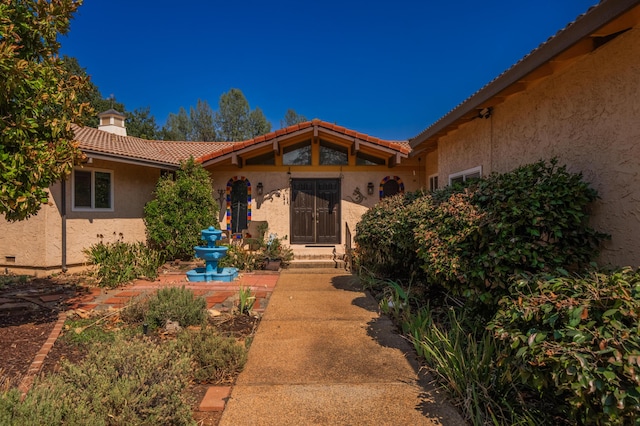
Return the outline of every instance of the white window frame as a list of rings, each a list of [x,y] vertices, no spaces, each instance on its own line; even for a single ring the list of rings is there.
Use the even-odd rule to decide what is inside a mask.
[[[453,180],[457,178],[462,177],[464,182],[465,181],[466,181],[470,175],[479,174],[479,177],[482,177],[482,166],[477,166],[473,168],[472,168],[459,172],[454,173],[449,175],[448,179],[449,181],[449,185],[451,185]]]
[[[433,174],[428,177],[429,186],[429,190],[432,191],[434,191],[438,189],[439,188],[439,184],[438,180],[439,175],[437,174]],[[435,186],[434,184],[435,182]]]
[[[82,168],[80,169],[74,169],[72,173],[71,203],[71,211],[79,211],[108,212],[114,212],[114,174],[112,170],[92,168]],[[76,207],[75,196],[76,193],[75,188],[75,175],[76,171],[83,172],[91,172],[91,207]],[[110,178],[110,208],[95,208],[95,174],[96,172],[109,174]]]

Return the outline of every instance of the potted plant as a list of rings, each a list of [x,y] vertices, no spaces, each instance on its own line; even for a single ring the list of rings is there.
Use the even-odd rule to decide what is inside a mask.
[[[282,266],[288,264],[293,258],[293,252],[290,248],[283,245],[281,240],[287,240],[286,235],[283,239],[278,238],[276,234],[269,234],[269,236],[265,246],[264,254],[266,263],[264,268],[267,270],[277,270]]]

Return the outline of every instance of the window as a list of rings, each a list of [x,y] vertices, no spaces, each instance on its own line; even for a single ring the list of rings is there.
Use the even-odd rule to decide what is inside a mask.
[[[330,143],[322,140],[320,142],[320,165],[348,165],[348,148]]]
[[[467,181],[471,179],[477,179],[481,178],[482,170],[481,166],[478,166],[471,169],[449,175],[449,185],[456,183],[462,183]]]
[[[379,195],[381,199],[398,194],[399,193],[404,193],[405,188],[403,183],[399,176],[387,176],[381,181]]]
[[[434,191],[438,189],[438,175],[436,174],[429,176],[429,189],[430,191]]]
[[[365,166],[372,165],[385,165],[385,159],[380,158],[358,152],[356,155],[356,164]]]
[[[248,165],[275,165],[275,154],[272,150],[271,152],[254,157],[246,159],[245,164]]]
[[[113,173],[110,171],[96,170],[74,170],[73,177],[73,201],[72,199],[73,210],[96,210],[113,211],[113,187],[112,183]]]
[[[282,158],[283,162],[283,165],[311,165],[311,141],[306,141],[299,144],[297,144],[283,148],[283,154]]]

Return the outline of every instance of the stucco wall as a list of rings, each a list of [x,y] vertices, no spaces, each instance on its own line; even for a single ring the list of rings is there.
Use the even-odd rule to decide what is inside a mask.
[[[86,170],[94,168],[113,171],[114,199],[114,212],[97,212],[73,211],[71,207],[71,196],[72,186],[70,178],[66,183],[67,227],[67,265],[83,264],[87,259],[81,250],[100,241],[101,234],[104,242],[112,242],[119,238],[121,233],[124,241],[144,241],[146,237],[144,224],[142,219],[144,204],[152,199],[154,189],[160,174],[160,169],[95,160],[93,164],[85,166]],[[57,183],[50,188],[50,205],[44,205],[37,215],[25,221],[12,224],[0,219],[0,267],[18,271],[28,269],[50,271],[60,268],[62,261],[61,183]],[[16,256],[15,262],[6,262],[6,256]]]
[[[640,28],[634,28],[611,41],[564,70],[547,78],[534,87],[510,98],[506,102],[495,107],[491,119],[475,119],[439,141],[438,149],[439,179],[447,183],[449,174],[482,165],[484,175],[494,172],[506,172],[520,165],[556,157],[573,172],[582,172],[585,178],[598,192],[601,198],[593,207],[592,226],[612,235],[612,241],[607,243],[600,260],[607,264],[640,266],[640,77]]]
[[[341,244],[345,243],[345,235],[344,222],[348,223],[351,233],[355,235],[355,226],[365,211],[379,201],[379,184],[387,176],[397,176],[401,179],[406,191],[413,191],[419,189],[418,167],[410,166],[402,168],[388,168],[383,171],[342,172],[344,173],[314,171],[304,172],[292,172],[290,178],[339,178],[342,174],[341,195]],[[214,184],[214,195],[220,189],[224,189],[230,178],[242,176],[250,182],[252,187],[252,220],[259,221],[267,221],[269,225],[268,233],[274,233],[281,237],[290,236],[290,196],[289,175],[285,172],[273,172],[240,170],[236,173],[232,172],[216,172],[214,169],[211,173]],[[354,192],[357,187],[365,198],[360,203],[356,202],[357,198]],[[263,196],[257,195],[255,188],[260,181],[263,185]],[[367,195],[367,186],[369,182],[374,183],[374,195]],[[222,229],[226,229],[226,219],[221,212],[220,225]],[[223,202],[222,209],[227,208]]]

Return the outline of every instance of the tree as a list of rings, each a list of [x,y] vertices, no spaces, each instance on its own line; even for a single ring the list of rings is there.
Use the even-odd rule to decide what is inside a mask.
[[[254,138],[254,137],[268,133],[271,131],[271,124],[266,118],[262,111],[258,106],[256,109],[250,112],[248,121],[247,126],[248,126],[247,130],[246,139]]]
[[[214,117],[214,121],[219,139],[223,141],[240,141],[249,139],[267,133],[271,130],[271,124],[266,118],[259,107],[252,111],[250,109],[249,104],[241,90],[233,88],[228,92],[221,95],[219,102],[219,110]]]
[[[180,141],[188,141],[192,131],[192,123],[184,107],[180,107],[178,114],[170,113],[164,126],[161,132],[163,140]]]
[[[201,239],[200,230],[216,225],[219,208],[218,203],[213,196],[211,180],[207,171],[191,157],[188,161],[182,163],[174,181],[170,175],[160,178],[156,188],[156,198],[148,203],[144,209],[144,220],[146,227],[148,240],[152,246],[164,252],[168,259],[180,258],[185,259],[192,258],[194,254],[194,246],[198,245]]]
[[[303,115],[299,115],[296,111],[292,109],[288,109],[285,115],[283,120],[281,120],[281,127],[288,127],[300,123],[308,121],[307,117]]]
[[[127,122],[126,120],[127,135],[150,140],[154,140],[158,138],[159,134],[159,129],[156,123],[154,116],[150,114],[150,106],[135,109],[134,111],[125,113]]]
[[[196,108],[191,107],[190,112],[190,119],[192,123],[192,132],[190,140],[197,141],[216,141],[216,132],[213,121],[213,117],[214,113],[208,103],[199,99]]]
[[[60,47],[57,36],[68,33],[71,18],[81,4],[82,0],[50,0],[46,1],[26,0],[17,1],[1,0],[0,5],[0,126],[0,211],[10,221],[23,220],[38,212],[42,203],[48,202],[48,187],[69,174],[75,161],[82,155],[74,139],[72,123],[83,122],[92,111],[88,103],[79,101],[89,91],[88,78],[67,71],[57,55]]]

